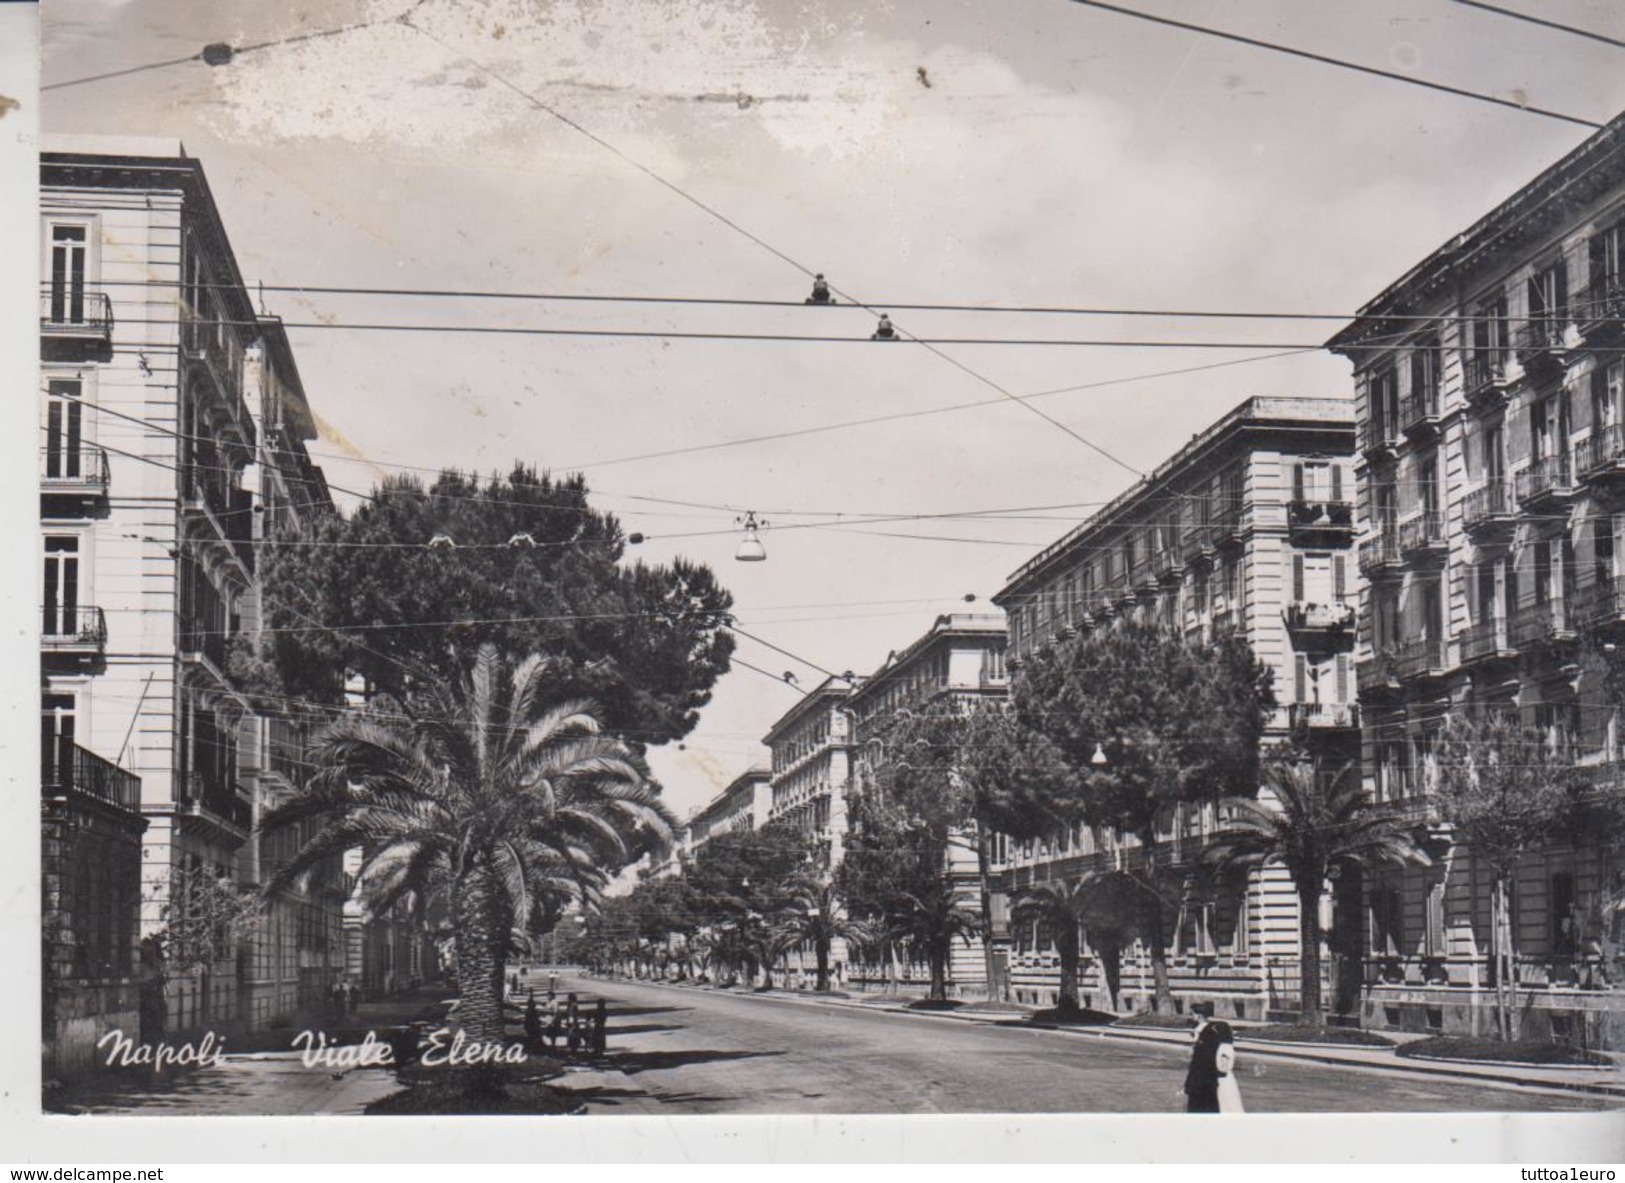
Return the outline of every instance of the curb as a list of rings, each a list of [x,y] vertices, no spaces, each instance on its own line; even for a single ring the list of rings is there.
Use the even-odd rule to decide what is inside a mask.
[[[1344,1059],[1280,1043],[1248,1039],[1238,1031],[1238,1043],[1245,1043],[1252,1053],[1273,1058],[1314,1063],[1351,1070],[1447,1079],[1528,1089],[1545,1089],[1625,1099],[1625,1083],[1533,1079],[1509,1074],[1463,1071],[1458,1062],[1436,1061],[1438,1068],[1415,1059],[1403,1062],[1381,1063]],[[942,1019],[988,1025],[1004,1021],[989,1015],[965,1014],[953,1011],[919,1011],[855,1001],[795,997],[794,993],[781,994],[766,993],[739,996],[833,1008],[857,1009],[871,1013],[894,1014],[926,1019]],[[1061,1034],[1150,1044],[1179,1049],[1183,1041],[1152,1035],[1138,1035],[1122,1029],[1069,1027],[1053,1023],[1029,1022],[1019,1025],[1027,1029],[1053,1031]],[[686,988],[675,984],[636,980],[625,984],[680,990]]]

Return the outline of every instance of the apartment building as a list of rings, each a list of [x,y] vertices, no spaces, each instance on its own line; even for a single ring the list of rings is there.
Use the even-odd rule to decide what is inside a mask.
[[[1005,665],[1006,625],[1004,615],[963,613],[939,616],[925,634],[889,656],[879,669],[859,683],[846,702],[855,746],[855,771],[861,783],[865,768],[896,754],[887,748],[898,721],[911,715],[954,712],[978,701],[1003,702],[1008,686]],[[951,836],[945,866],[962,907],[981,914],[981,892],[976,833],[962,832]],[[953,995],[986,995],[990,968],[981,945],[956,944],[949,966],[949,990]],[[856,987],[889,982],[894,966],[880,962],[851,964],[846,977]],[[921,964],[902,967],[907,978],[929,982],[928,967]],[[1001,973],[1002,963],[993,967],[995,975]]]
[[[1469,1032],[1489,1030],[1490,887],[1484,870],[1426,800],[1434,737],[1447,714],[1506,709],[1574,744],[1599,793],[1619,791],[1619,705],[1602,676],[1625,619],[1625,217],[1625,120],[1622,115],[1404,274],[1328,344],[1353,365],[1361,450],[1356,466],[1364,587],[1357,657],[1368,783],[1377,797],[1415,811],[1433,839],[1433,866],[1371,877],[1361,935],[1367,1022],[1408,1029]],[[1613,845],[1573,837],[1553,840],[1518,867],[1512,905],[1518,957],[1515,975],[1527,1033],[1617,1043],[1625,1036],[1620,900],[1625,894],[1625,869]]]
[[[304,449],[316,430],[281,323],[257,309],[246,290],[202,166],[175,141],[62,137],[42,152],[41,358],[42,784],[44,791],[94,796],[109,820],[119,811],[117,856],[84,860],[86,882],[63,898],[95,901],[89,928],[116,976],[140,975],[145,996],[136,1006],[147,1036],[272,1021],[320,998],[342,966],[340,911],[343,882],[337,860],[271,903],[234,948],[180,949],[175,939],[177,896],[209,882],[254,889],[299,834],[266,839],[254,834],[255,819],[302,780],[307,715],[298,704],[249,693],[228,670],[258,646],[257,545],[281,524],[332,511],[326,485]],[[127,998],[102,1025],[129,1027]],[[139,857],[129,855],[129,839],[138,833]]]
[[[1132,616],[1198,638],[1221,628],[1239,629],[1257,656],[1274,670],[1278,711],[1262,742],[1268,747],[1291,738],[1330,759],[1359,757],[1359,716],[1353,672],[1354,610],[1353,404],[1345,399],[1253,397],[1194,438],[1155,471],[1021,567],[993,599],[1008,613],[1013,677],[1024,659],[1061,639]],[[1221,823],[1215,806],[1184,809],[1167,834],[1174,867],[1185,871],[1183,893],[1172,913],[1169,974],[1178,1005],[1213,1001],[1220,1015],[1255,1018],[1294,1005],[1298,989],[1298,906],[1285,871],[1273,867],[1252,874],[1238,895],[1218,899],[1205,888],[1195,862]],[[1122,847],[1082,826],[1053,840],[1004,844],[1002,882],[1010,899],[1035,882],[1073,879],[1140,855],[1131,839]],[[1059,955],[1036,926],[1020,925],[1009,934],[1010,990],[1017,1001],[1048,1004],[1059,992]],[[1122,956],[1122,993],[1126,1006],[1148,1007],[1153,985],[1148,950],[1138,942]],[[1081,989],[1085,1005],[1109,1006],[1103,971],[1086,934]]]
[[[772,772],[764,767],[752,767],[735,778],[724,789],[692,815],[687,826],[686,854],[690,857],[697,856],[707,843],[713,839],[732,832],[758,830],[767,823],[772,811]]]
[[[847,790],[851,773],[852,727],[844,705],[853,692],[850,680],[830,677],[809,692],[776,721],[762,741],[770,749],[770,801],[767,820],[788,825],[818,845],[818,862],[829,871],[841,861],[847,825]]]

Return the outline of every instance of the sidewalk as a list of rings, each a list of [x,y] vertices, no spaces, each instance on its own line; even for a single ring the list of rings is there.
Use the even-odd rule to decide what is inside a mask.
[[[1248,1038],[1245,1025],[1235,1024],[1239,1044],[1252,1056],[1317,1063],[1351,1069],[1423,1077],[1478,1081],[1488,1085],[1572,1091],[1625,1098],[1625,1067],[1617,1061],[1609,1068],[1551,1068],[1523,1065],[1433,1061],[1399,1058],[1393,1048],[1364,1048],[1330,1045],[1278,1043]],[[905,999],[894,1002],[823,997],[811,992],[786,991],[757,994],[740,991],[726,991],[741,996],[796,1005],[855,1008],[930,1020],[945,1020],[1046,1030],[1074,1038],[1161,1044],[1171,1049],[1189,1049],[1192,1035],[1187,1031],[1149,1028],[1081,1027],[1032,1022],[1012,1011],[978,1011],[975,1002],[953,1011],[910,1011]],[[682,990],[707,988],[654,981],[627,979],[633,984]]]

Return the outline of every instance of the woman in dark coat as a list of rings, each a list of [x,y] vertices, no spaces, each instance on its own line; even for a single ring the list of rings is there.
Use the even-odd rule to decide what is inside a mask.
[[[591,1036],[591,1049],[594,1055],[601,1057],[606,1053],[607,1043],[607,1005],[605,999],[599,998],[596,1002],[592,1019]]]
[[[1217,1062],[1219,1048],[1223,1043],[1234,1041],[1229,1025],[1221,1021],[1204,1023],[1199,1032],[1193,1050],[1184,1087],[1187,1098],[1187,1113],[1220,1113],[1219,1092],[1220,1073]]]

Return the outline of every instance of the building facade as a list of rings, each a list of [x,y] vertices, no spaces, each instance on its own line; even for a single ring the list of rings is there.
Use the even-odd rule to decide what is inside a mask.
[[[1132,616],[1198,638],[1222,628],[1236,629],[1274,673],[1278,710],[1264,738],[1265,747],[1292,738],[1331,759],[1358,759],[1359,737],[1352,650],[1354,637],[1353,404],[1345,399],[1249,398],[1195,438],[1156,470],[1017,571],[995,599],[1010,618],[1010,667],[1058,640]],[[1219,1016],[1256,1018],[1296,1004],[1299,910],[1289,877],[1277,866],[1253,873],[1233,898],[1213,898],[1195,870],[1203,846],[1218,830],[1217,808],[1187,806],[1172,825],[1167,846],[1176,869],[1185,869],[1183,895],[1170,915],[1169,972],[1177,1005],[1212,1001]],[[1109,836],[1082,827],[1051,840],[1004,844],[1003,887],[1009,899],[1036,882],[1080,877],[1141,855],[1132,839],[1117,847]],[[1010,934],[1010,986],[1014,1000],[1047,1005],[1059,992],[1059,955],[1037,926],[1019,925]],[[1145,1010],[1153,993],[1149,952],[1139,941],[1122,954],[1121,1004]],[[1085,935],[1080,991],[1085,1006],[1110,1007],[1103,969]],[[1351,989],[1346,969],[1337,988]]]
[[[141,977],[143,1037],[271,1022],[320,997],[342,965],[339,916],[342,873],[336,861],[267,906],[232,946],[178,948],[179,899],[198,900],[210,884],[251,891],[286,850],[254,834],[255,818],[302,779],[305,715],[298,705],[254,696],[228,671],[259,646],[256,547],[274,528],[332,509],[325,484],[304,450],[315,429],[281,324],[257,310],[248,295],[202,168],[175,141],[62,138],[42,152],[41,358],[42,782],[112,785],[100,800],[134,817],[120,832],[141,834],[135,881],[122,855],[100,866],[111,881],[87,892],[118,914],[106,923],[144,938],[139,956],[120,937],[116,970]]]
[[[1357,472],[1364,590],[1359,624],[1358,679],[1366,725],[1365,768],[1372,793],[1432,823],[1433,866],[1369,877],[1360,943],[1365,957],[1365,1016],[1374,1025],[1452,1032],[1490,1031],[1490,885],[1484,868],[1426,801],[1435,737],[1446,716],[1506,710],[1572,744],[1597,793],[1618,792],[1619,702],[1607,692],[1604,674],[1625,617],[1625,340],[1625,117],[1617,119],[1381,292],[1328,346],[1353,364],[1360,438]],[[1616,848],[1595,836],[1552,840],[1518,866],[1511,901],[1516,986],[1526,1034],[1617,1044],[1625,1037],[1621,916],[1625,871]]]
[[[778,719],[762,741],[770,751],[769,805],[768,820],[786,824],[818,846],[819,863],[830,871],[841,861],[847,827],[847,790],[851,774],[852,739],[849,716],[843,708],[853,691],[849,680],[831,677],[812,690]]]
[[[856,753],[855,772],[860,784],[866,768],[887,757],[888,737],[901,717],[958,711],[973,703],[1004,701],[1008,685],[1005,666],[1006,620],[1002,614],[964,614],[941,615],[927,632],[900,651],[894,651],[877,671],[860,682],[847,701]],[[978,834],[966,831],[950,836],[945,867],[960,905],[979,915],[982,910],[982,876],[978,853]],[[951,994],[981,996],[988,991],[989,973],[1003,975],[1002,949],[991,967],[982,946],[956,943],[948,967],[948,987]],[[848,982],[860,988],[888,983],[895,968],[882,960],[852,963],[848,972]],[[908,981],[929,982],[929,969],[921,963],[900,967]],[[1001,918],[995,913],[995,946],[1002,945]]]
[[[685,857],[694,857],[713,839],[732,832],[757,830],[767,824],[772,812],[772,774],[768,768],[754,766],[738,776],[715,797],[692,815],[685,830]]]

